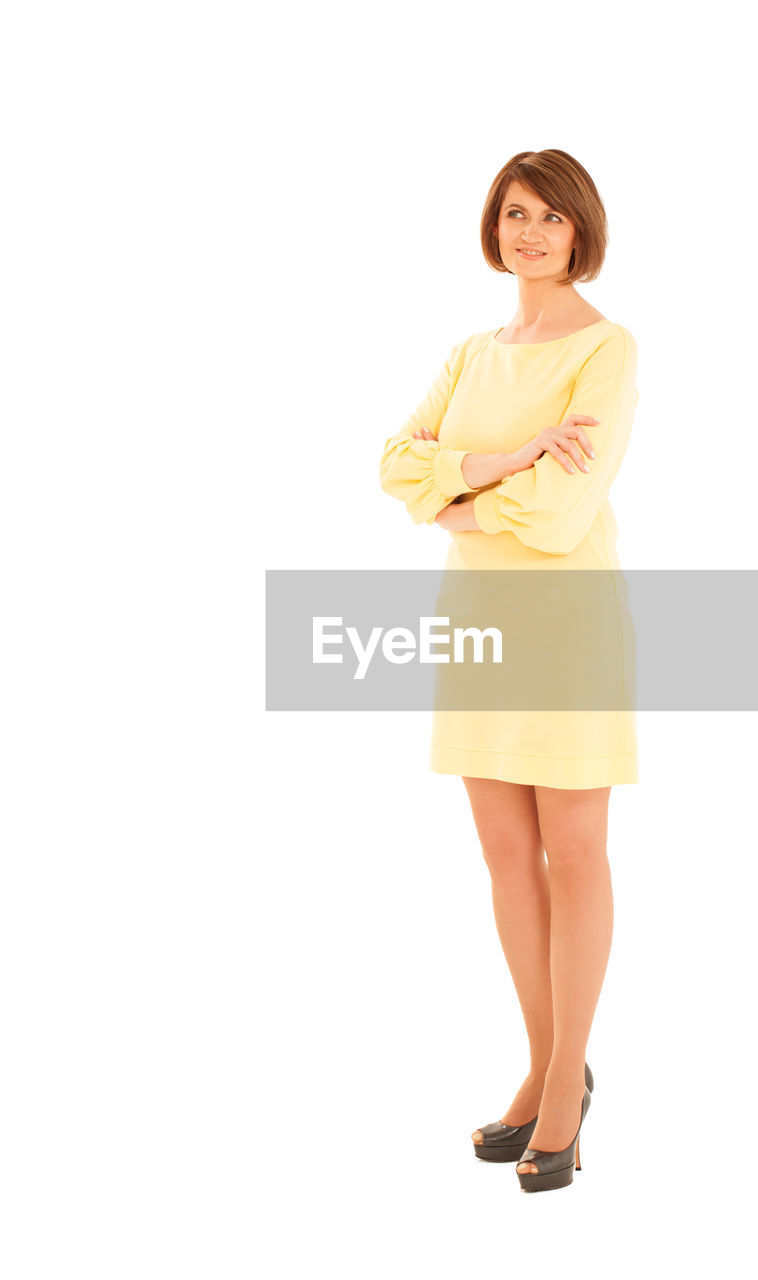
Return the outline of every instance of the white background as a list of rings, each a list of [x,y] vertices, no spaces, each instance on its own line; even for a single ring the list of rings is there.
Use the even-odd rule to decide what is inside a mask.
[[[2,845],[0,903],[0,1268],[6,1278],[329,1277],[600,1276],[731,1271],[749,1245],[755,1191],[754,1016],[755,714],[639,713],[640,784],[612,790],[609,848],[617,906],[613,950],[587,1053],[597,1081],[575,1184],[555,1195],[522,1195],[513,1168],[474,1160],[469,1132],[502,1113],[527,1069],[526,1036],[492,921],[488,879],[461,779],[428,771],[428,714],[267,714],[264,691],[265,569],[441,567],[448,534],[418,525],[378,487],[381,448],[422,398],[453,342],[512,319],[517,285],[486,267],[479,244],[480,213],[492,178],[514,152],[559,146],[590,169],[607,207],[612,238],[602,276],[579,293],[638,339],[640,399],[628,455],[612,493],[624,568],[755,568],[755,261],[754,70],[740,6],[725,3],[705,19],[689,6],[383,4],[35,3],[5,5],[0,34],[2,325]]]

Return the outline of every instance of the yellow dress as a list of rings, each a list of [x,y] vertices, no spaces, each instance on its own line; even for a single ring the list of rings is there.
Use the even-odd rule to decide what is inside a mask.
[[[497,340],[498,329],[475,333],[454,346],[428,392],[401,430],[386,441],[379,466],[382,490],[402,501],[415,523],[433,524],[437,513],[454,500],[472,501],[479,530],[452,531],[445,569],[621,569],[616,552],[617,523],[607,495],[625,453],[637,400],[637,343],[626,327],[601,320],[564,337],[543,343],[505,344]],[[619,705],[607,710],[434,710],[430,762],[432,771],[560,788],[591,788],[638,781],[636,717],[632,698],[633,632],[622,591],[618,600],[618,662],[624,692]],[[557,426],[571,413],[596,417],[600,424],[584,427],[597,454],[587,474],[576,468],[571,474],[547,452],[530,468],[482,488],[472,489],[463,478],[461,465],[466,452],[512,452],[523,446],[547,426]],[[413,431],[428,427],[435,440],[413,439]]]

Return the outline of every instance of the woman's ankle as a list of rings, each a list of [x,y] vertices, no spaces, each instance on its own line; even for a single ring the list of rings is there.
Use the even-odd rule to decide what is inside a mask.
[[[570,1084],[580,1079],[585,1080],[585,1057],[578,1062],[574,1056],[568,1057],[561,1055],[554,1055],[546,1072],[546,1076],[553,1085]]]

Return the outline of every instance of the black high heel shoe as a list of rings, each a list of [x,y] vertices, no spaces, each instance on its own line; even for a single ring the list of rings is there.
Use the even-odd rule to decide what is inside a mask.
[[[573,1180],[574,1169],[581,1169],[579,1157],[579,1133],[591,1101],[591,1091],[586,1086],[582,1102],[580,1123],[575,1137],[564,1150],[556,1152],[543,1151],[528,1146],[518,1159],[518,1163],[531,1161],[537,1165],[538,1173],[517,1172],[521,1188],[528,1192],[559,1188],[570,1184]]]
[[[519,1162],[526,1158],[522,1153],[529,1142],[537,1123],[538,1116],[519,1126],[505,1124],[500,1120],[480,1127],[484,1142],[473,1144],[475,1154],[478,1158],[490,1162]],[[585,1061],[585,1081],[587,1089],[591,1092],[594,1088],[594,1078],[588,1065]],[[538,1175],[524,1175],[533,1177]]]

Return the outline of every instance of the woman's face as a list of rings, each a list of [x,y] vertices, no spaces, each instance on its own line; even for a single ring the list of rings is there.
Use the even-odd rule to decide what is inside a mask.
[[[503,263],[515,274],[523,277],[540,279],[565,276],[575,239],[575,225],[564,215],[550,208],[529,188],[514,180],[508,186],[501,207],[498,223],[498,236],[500,253]],[[521,250],[539,251],[532,254]]]

